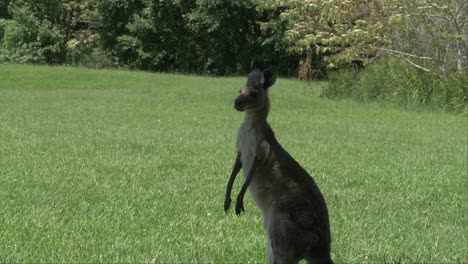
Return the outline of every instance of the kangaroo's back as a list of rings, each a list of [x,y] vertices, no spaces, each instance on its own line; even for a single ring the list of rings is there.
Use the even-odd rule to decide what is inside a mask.
[[[274,186],[273,191],[274,201],[272,206],[274,207],[273,211],[280,212],[286,212],[290,221],[294,223],[294,230],[303,234],[309,233],[309,236],[317,236],[317,245],[326,248],[330,246],[331,240],[329,221],[328,209],[323,196],[318,186],[314,180],[304,168],[287,152],[273,135],[273,137],[270,142],[271,155],[265,173],[270,179],[275,181],[270,185]],[[290,232],[291,239],[295,240],[297,244],[302,244],[302,248],[310,245],[310,237],[292,235],[296,232]]]

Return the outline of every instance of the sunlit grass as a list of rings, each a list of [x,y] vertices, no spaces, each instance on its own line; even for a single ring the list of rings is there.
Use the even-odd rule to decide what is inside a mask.
[[[233,99],[245,78],[216,78],[131,72],[8,65],[0,65],[0,246],[0,262],[148,262],[167,263],[182,262],[249,263],[266,262],[265,241],[261,216],[248,196],[246,200],[246,213],[240,217],[225,215],[223,210],[224,190],[235,157],[234,138],[243,116],[232,109]],[[272,109],[269,119],[279,141],[315,178],[326,198],[330,212],[333,239],[332,252],[336,263],[386,262],[391,263],[461,263],[468,258],[467,237],[467,117],[437,113],[415,113],[381,106],[323,99],[315,96],[323,83],[306,87],[302,82],[280,79],[270,92]],[[240,176],[234,194],[241,184]]]

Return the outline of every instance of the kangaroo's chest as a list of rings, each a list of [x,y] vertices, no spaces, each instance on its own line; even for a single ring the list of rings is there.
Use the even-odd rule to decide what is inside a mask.
[[[256,156],[261,149],[257,149],[258,147],[259,140],[257,137],[259,136],[254,129],[244,125],[239,128],[237,140],[237,149],[241,154],[242,168],[244,177],[248,176],[252,168],[253,162]],[[270,183],[268,180],[268,175],[263,175],[262,172],[256,172],[256,175],[254,175],[248,189],[257,205],[262,211],[262,212],[266,218],[269,214],[269,209],[271,202],[271,197],[269,189]],[[260,170],[264,173],[266,170]]]
[[[241,153],[241,157],[243,173],[246,178],[252,166],[255,156],[257,149],[257,141],[256,134],[254,128],[246,126],[244,123],[238,130],[237,141],[236,140],[237,150]]]

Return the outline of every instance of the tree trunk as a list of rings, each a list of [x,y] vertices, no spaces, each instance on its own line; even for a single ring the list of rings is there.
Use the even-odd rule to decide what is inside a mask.
[[[463,69],[463,65],[462,60],[461,41],[459,40],[457,40],[457,67],[458,71],[462,71]]]

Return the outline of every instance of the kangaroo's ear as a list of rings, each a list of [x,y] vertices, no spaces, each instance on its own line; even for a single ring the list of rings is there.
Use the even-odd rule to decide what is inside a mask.
[[[263,87],[265,90],[272,86],[276,81],[278,74],[278,68],[274,66],[273,66],[264,70],[263,73],[264,78]]]
[[[248,75],[247,86],[256,89],[258,89],[262,87],[262,83],[263,75],[261,71],[257,69],[253,69]]]

